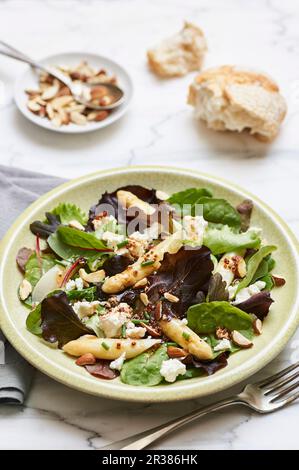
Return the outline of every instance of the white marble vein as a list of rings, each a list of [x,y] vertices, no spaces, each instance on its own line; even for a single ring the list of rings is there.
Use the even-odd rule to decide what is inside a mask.
[[[0,56],[0,163],[72,178],[101,168],[142,164],[155,164],[194,168],[230,179],[261,197],[283,216],[297,235],[299,234],[298,191],[299,163],[299,45],[299,3],[293,0],[153,0],[0,0],[0,29],[2,38],[36,57],[69,50],[97,52],[110,56],[126,66],[132,75],[136,89],[132,109],[122,120],[110,127],[92,135],[80,136],[58,135],[36,127],[24,119],[16,109],[12,99],[13,79],[23,69],[21,65]],[[229,63],[239,64],[267,71],[277,80],[288,102],[288,114],[278,138],[270,145],[263,144],[246,135],[218,134],[195,122],[186,101],[187,88],[193,76],[167,81],[159,80],[147,71],[144,50],[161,38],[179,28],[183,19],[191,19],[203,28],[208,38],[209,50],[205,66]],[[28,401],[23,408],[1,407],[0,448],[96,449],[109,442],[146,429],[191,410],[197,405],[220,398],[215,397],[191,403],[156,405],[127,404],[83,395],[37,373]],[[299,449],[297,429],[298,404],[269,416],[258,416],[244,409],[232,408],[192,424],[156,446],[160,448],[234,449],[279,448]],[[298,333],[288,347],[262,374],[269,373],[299,357],[299,338]]]

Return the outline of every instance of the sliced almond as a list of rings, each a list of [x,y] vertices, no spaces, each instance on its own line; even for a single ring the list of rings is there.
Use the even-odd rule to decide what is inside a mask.
[[[90,273],[86,273],[86,272],[82,267],[79,271],[79,274],[81,278],[85,281],[89,283],[98,283],[102,282],[105,277],[105,272],[103,269],[101,270]]]
[[[96,359],[94,355],[91,353],[86,353],[81,356],[76,360],[76,364],[80,366],[87,365],[91,365],[96,363]]]
[[[40,95],[40,92],[42,91],[38,90],[30,89],[26,89],[25,92],[27,94],[31,97],[34,97]]]
[[[81,113],[85,110],[85,106],[80,104],[76,104],[74,101],[74,104],[72,104],[66,107],[66,109],[70,112],[76,112]]]
[[[79,230],[84,231],[84,226],[77,220],[71,220],[68,225],[70,226],[68,227],[74,228]]]
[[[145,306],[147,306],[149,304],[149,300],[147,294],[145,293],[141,293],[140,295],[140,299]]]
[[[236,330],[234,330],[231,335],[231,338],[234,344],[242,348],[249,348],[253,346],[253,343],[239,332]]]
[[[145,323],[141,322],[140,325],[141,326],[145,328],[149,334],[150,335],[154,338],[158,338],[161,337],[161,333],[149,325]]]
[[[33,100],[29,100],[27,104],[28,109],[33,112],[39,112],[41,108],[41,105],[37,103],[37,102]]]
[[[23,280],[20,285],[19,290],[19,295],[21,300],[26,300],[32,292],[32,286],[30,282],[28,280],[24,279]]]
[[[218,339],[230,339],[230,335],[228,330],[225,328],[217,327],[216,330],[215,334]]]
[[[94,121],[98,113],[95,111],[88,113],[87,116],[87,121]]]
[[[66,106],[73,102],[74,100],[72,96],[66,95],[68,96],[63,96],[57,97],[51,101],[51,104],[54,110],[57,110]]]
[[[134,285],[133,288],[140,288],[146,286],[148,282],[147,278],[143,278]]]
[[[280,287],[284,285],[285,285],[286,281],[283,277],[276,275],[272,275],[272,277],[274,284],[276,287]]]
[[[41,106],[41,108],[39,112],[38,113],[39,116],[41,117],[45,117],[46,115],[46,108],[45,106]]]
[[[162,201],[169,199],[170,196],[165,192],[158,190],[156,192],[156,197],[160,200],[164,200]]]
[[[174,295],[170,293],[166,292],[165,294],[164,292],[164,297],[169,301],[173,303],[175,303],[179,302],[179,298]]]
[[[42,93],[41,97],[42,99],[47,101],[54,98],[57,94],[59,90],[59,86],[60,85],[56,84],[49,87]]]
[[[49,102],[46,106],[46,112],[49,119],[52,120],[55,116],[55,114],[52,106]]]
[[[73,123],[80,125],[85,125],[87,121],[86,116],[78,112],[74,111],[73,110],[70,114],[70,118]]]
[[[62,125],[62,121],[61,116],[57,113],[56,112],[51,120],[52,124],[56,127],[60,127]]]
[[[68,96],[72,95],[71,94],[70,89],[66,86],[62,86],[58,92],[57,95],[57,97]]]
[[[258,335],[261,335],[262,334],[263,326],[262,321],[260,319],[256,318],[253,323],[253,328],[254,332]]]
[[[62,109],[58,109],[58,113],[61,118],[61,120],[62,124],[66,125],[70,123],[70,115],[66,110]]]
[[[187,356],[189,354],[184,349],[173,346],[168,346],[167,349],[167,353],[170,358],[183,358]]]
[[[43,100],[40,96],[36,96],[34,99],[34,101],[42,106],[46,106],[47,102]]]

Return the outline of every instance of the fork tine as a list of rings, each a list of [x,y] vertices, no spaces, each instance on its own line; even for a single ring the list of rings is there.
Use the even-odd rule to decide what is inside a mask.
[[[299,398],[299,392],[297,392],[286,399],[282,401],[280,401],[274,402],[277,404],[282,406],[280,407],[287,405],[291,403],[297,399]]]
[[[291,382],[295,379],[299,377],[299,371],[298,371],[293,374],[288,376],[282,380],[279,381],[273,384],[273,386],[267,389],[264,393],[267,395],[272,393]]]
[[[295,369],[299,366],[299,361],[290,366],[275,374],[262,381],[256,383],[255,385],[260,386],[258,387],[263,387],[271,384],[288,373]]]
[[[278,400],[282,397],[286,395],[290,392],[298,388],[299,386],[299,381],[296,382],[288,387],[284,389],[275,395],[271,398],[270,402],[273,402]]]

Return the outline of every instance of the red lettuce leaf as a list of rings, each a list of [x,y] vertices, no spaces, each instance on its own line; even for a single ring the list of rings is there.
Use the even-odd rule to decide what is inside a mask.
[[[243,232],[247,231],[250,225],[251,216],[252,212],[254,206],[252,201],[248,199],[246,199],[239,204],[236,209],[240,215],[241,221],[241,231]]]
[[[197,359],[193,356],[191,358],[189,357],[186,358],[186,361],[183,360],[182,362],[186,362],[186,364],[193,365],[191,366],[198,368],[196,369],[200,369],[209,376],[214,374],[214,373],[227,366],[227,360],[229,356],[229,352],[224,352],[220,354],[216,357],[216,358],[210,361],[201,361]]]
[[[41,221],[34,221],[34,222],[30,224],[30,229],[33,234],[45,239],[47,239],[51,234],[55,232],[57,228],[61,225],[60,217],[51,213],[47,212],[46,211],[46,216],[47,222],[45,223]]]
[[[197,293],[203,289],[210,279],[213,268],[213,263],[210,257],[211,252],[207,247],[195,248],[184,246],[175,254],[166,254],[157,273],[148,277],[149,285],[147,292],[146,292],[150,303],[155,305],[161,298],[165,292],[169,292],[180,299],[177,303],[172,303],[163,298],[162,304],[162,313],[171,317],[172,315],[183,316],[189,307],[194,303]]]
[[[34,252],[35,251],[26,247],[24,247],[20,249],[19,250],[16,257],[16,261],[18,266],[23,273],[25,273],[25,268],[26,264],[30,257]]]
[[[224,282],[220,273],[215,273],[211,278],[209,284],[208,290],[207,299],[208,302],[217,301],[228,301],[229,297],[229,294],[227,289],[226,288],[226,284],[225,280]]]
[[[85,334],[93,334],[92,330],[88,328],[81,322],[71,306],[70,307],[66,293],[62,291],[44,299],[41,304],[41,326],[43,339],[51,343],[58,342],[58,347],[60,348],[69,341],[74,340]]]
[[[129,257],[121,255],[116,255],[114,256],[109,258],[104,262],[102,267],[104,270],[107,276],[112,276],[117,274],[125,270],[132,262],[129,258]]]
[[[93,376],[99,378],[109,380],[111,380],[115,378],[120,374],[116,371],[109,368],[110,361],[104,360],[96,360],[98,361],[94,364],[90,365],[86,365],[84,366],[87,371]]]
[[[117,219],[119,223],[125,224],[126,222],[125,211],[119,213],[118,206],[117,191],[121,190],[128,191],[132,193],[142,200],[150,204],[158,204],[159,200],[156,196],[156,190],[152,189],[148,189],[138,185],[130,185],[121,187],[111,193],[105,192],[100,199],[96,205],[92,206],[89,212],[89,217],[87,225],[87,229],[92,232],[94,229],[92,222],[96,216],[104,211],[107,211],[109,215],[113,215]]]
[[[257,316],[262,321],[267,315],[269,311],[271,304],[274,302],[270,295],[270,293],[266,291],[263,291],[254,295],[245,301],[241,303],[234,305],[247,313],[251,313]]]

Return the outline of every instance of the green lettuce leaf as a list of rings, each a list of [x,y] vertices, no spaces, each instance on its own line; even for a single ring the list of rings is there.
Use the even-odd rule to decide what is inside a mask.
[[[251,328],[252,322],[251,316],[238,308],[225,301],[213,301],[215,302],[197,304],[190,307],[187,312],[188,326],[194,331],[199,334],[205,334],[214,333],[217,327],[225,328],[231,331],[234,330],[247,330]]]
[[[62,224],[67,225],[73,220],[77,220],[79,222],[84,226],[87,222],[88,218],[87,214],[74,204],[68,203],[60,203],[58,206],[51,211],[52,214],[59,217]]]
[[[233,231],[226,225],[220,229],[208,227],[207,228],[204,235],[204,245],[208,247],[212,251],[213,255],[216,255],[244,248],[258,248],[261,242],[260,238],[259,231],[251,230],[241,233],[237,233]]]
[[[260,265],[261,261],[270,254],[274,251],[276,250],[276,246],[272,245],[268,245],[262,247],[254,254],[250,257],[247,263],[247,273],[246,275],[239,284],[236,293],[240,291],[242,288],[246,287],[251,284],[255,274]]]
[[[162,346],[154,352],[145,352],[128,361],[125,361],[121,371],[121,381],[127,384],[137,386],[153,386],[157,385],[163,381],[163,378],[160,373],[160,369],[163,361],[169,359],[166,346]]]
[[[212,197],[212,194],[208,189],[204,188],[189,188],[189,189],[175,193],[171,195],[167,202],[173,205],[177,205],[182,208],[183,208],[184,205],[189,205],[194,206],[195,204],[199,204],[200,199],[203,197]]]
[[[94,332],[97,336],[102,338],[105,337],[105,336],[99,325],[99,317],[98,313],[96,313],[90,317],[85,317],[87,318],[82,319],[82,322],[89,328],[94,331]]]
[[[36,253],[35,251],[29,258],[25,266],[25,279],[29,281],[33,288],[42,276],[44,274],[56,264],[55,257],[51,254],[47,254],[41,253],[40,257],[41,261],[41,267]]]
[[[38,304],[29,314],[27,317],[26,322],[26,326],[29,331],[33,334],[37,335],[41,335],[42,331],[41,326],[41,304]]]

